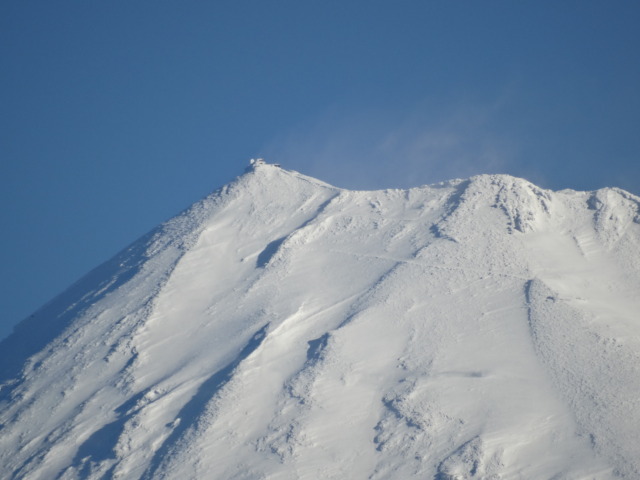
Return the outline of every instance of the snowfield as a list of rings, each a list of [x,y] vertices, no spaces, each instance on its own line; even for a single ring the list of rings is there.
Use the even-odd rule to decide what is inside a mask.
[[[0,345],[0,478],[33,480],[112,479],[593,479],[640,479],[640,199],[617,188],[588,192],[543,190],[524,180],[504,175],[484,175],[406,190],[347,191],[258,160],[242,176],[159,227],[92,272],[18,326]]]

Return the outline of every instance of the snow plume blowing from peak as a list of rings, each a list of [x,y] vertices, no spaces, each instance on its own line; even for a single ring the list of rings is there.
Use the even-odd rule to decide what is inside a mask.
[[[523,143],[515,140],[518,136],[505,133],[503,116],[508,108],[511,89],[505,86],[498,97],[487,103],[462,102],[458,104],[431,100],[424,100],[402,112],[384,109],[361,110],[345,108],[333,108],[318,116],[301,122],[288,132],[279,136],[263,147],[267,156],[280,159],[288,165],[350,189],[368,189],[413,186],[483,173],[504,172],[520,172],[527,177],[540,178],[540,173],[532,161],[523,172],[522,162],[514,162],[522,153]],[[396,168],[399,162],[403,168]]]
[[[0,346],[0,477],[8,479],[408,479],[640,479],[640,297],[640,198],[615,188],[589,192],[543,190],[524,180],[504,175],[483,175],[405,190],[348,191],[257,159],[243,175],[159,227],[86,276],[23,323]]]

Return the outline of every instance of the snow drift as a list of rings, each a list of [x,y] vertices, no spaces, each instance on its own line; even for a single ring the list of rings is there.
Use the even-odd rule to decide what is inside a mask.
[[[164,224],[98,268],[19,325],[0,346],[0,477],[11,479],[408,479],[640,479],[640,199],[619,189],[551,192],[507,175],[485,175],[406,190],[346,191],[274,165],[255,162],[245,174]]]

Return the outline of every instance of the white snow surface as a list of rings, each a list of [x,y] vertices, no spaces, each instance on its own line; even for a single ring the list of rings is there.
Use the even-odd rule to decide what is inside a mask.
[[[504,175],[484,175],[406,190],[347,191],[258,160],[239,178],[164,224],[97,269],[19,325],[0,346],[0,477],[4,479],[60,480],[83,479],[640,479],[640,199],[616,188],[588,192],[543,190],[524,180]]]

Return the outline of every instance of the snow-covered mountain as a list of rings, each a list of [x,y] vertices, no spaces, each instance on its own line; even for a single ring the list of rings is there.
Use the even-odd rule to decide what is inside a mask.
[[[640,199],[619,189],[551,192],[509,175],[485,175],[407,190],[347,191],[258,160],[242,176],[164,224],[98,268],[19,325],[0,346],[0,478],[7,479],[554,479],[640,479]]]

